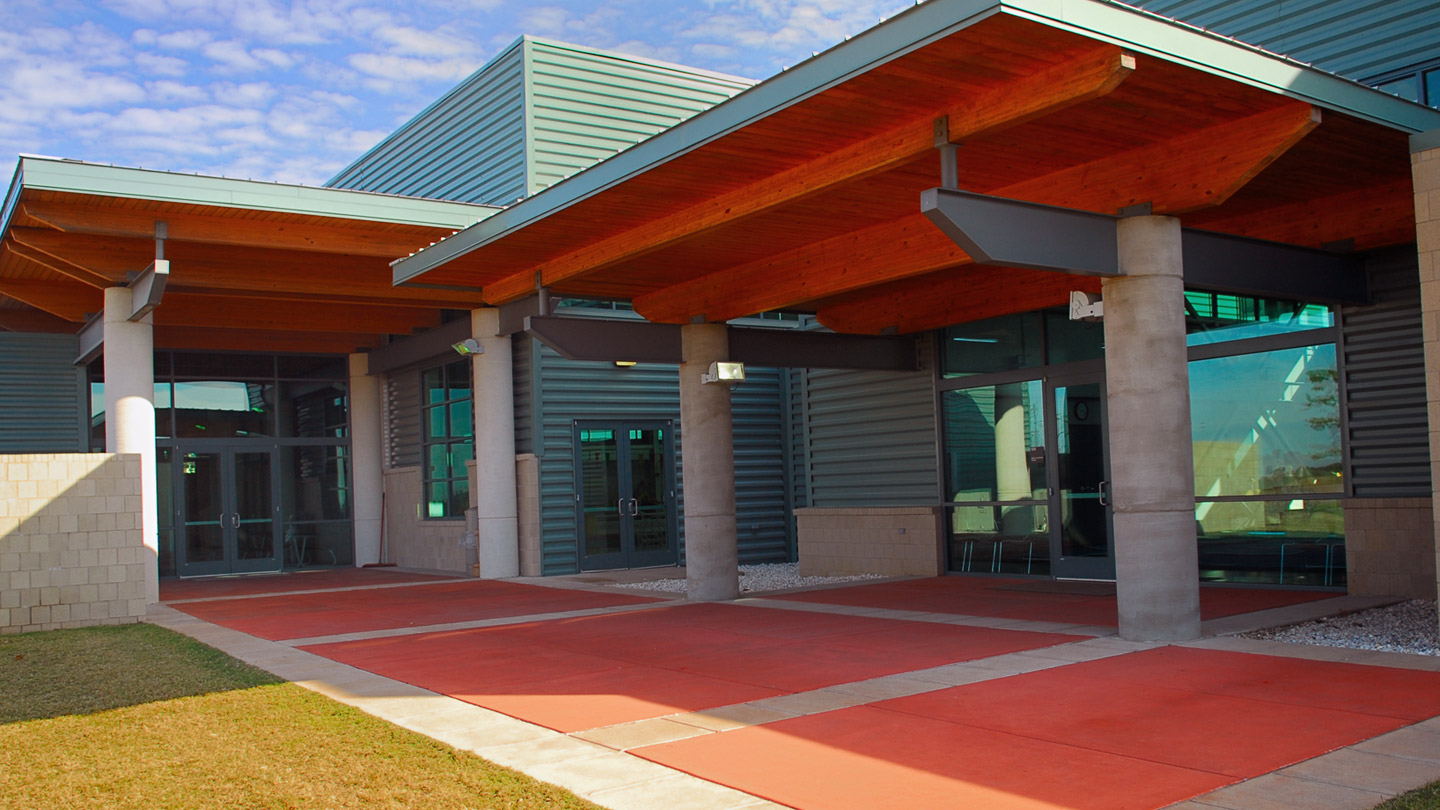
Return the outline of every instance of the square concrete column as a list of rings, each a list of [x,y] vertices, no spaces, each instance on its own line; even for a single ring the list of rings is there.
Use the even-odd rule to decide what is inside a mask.
[[[1144,641],[1183,641],[1200,636],[1200,622],[1192,440],[1184,314],[1180,222],[1160,215],[1122,219],[1118,224],[1119,276],[1103,280],[1106,375],[1119,627],[1122,638]]]
[[[1411,137],[1412,167],[1423,334],[1426,371],[1432,489],[1433,531],[1437,566],[1440,566],[1440,497],[1436,497],[1436,485],[1440,483],[1440,129]]]
[[[153,329],[151,315],[132,323],[132,293],[128,288],[114,287],[105,289],[103,323],[106,423],[106,452],[137,454],[140,458],[141,532],[145,553],[145,584],[147,605],[159,602],[157,483],[153,359]]]
[[[721,384],[703,384],[701,378],[713,362],[728,360],[728,334],[725,324],[690,324],[681,327],[682,359],[679,372],[686,562],[688,598],[693,601],[733,600],[739,596],[732,411],[729,388]]]
[[[356,567],[381,562],[383,479],[382,442],[382,389],[380,377],[368,374],[368,354],[358,353],[349,355],[349,418],[353,484],[354,562]]]
[[[514,421],[514,402],[511,337],[499,334],[499,310],[492,307],[472,310],[472,333],[484,352],[472,355],[472,399],[474,430],[475,471],[472,497],[477,513],[477,533],[479,577],[490,579],[519,576],[517,485]]]

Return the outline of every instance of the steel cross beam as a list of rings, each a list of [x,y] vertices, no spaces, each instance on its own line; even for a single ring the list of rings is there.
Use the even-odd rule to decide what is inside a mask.
[[[1107,277],[1119,275],[1116,224],[1121,217],[990,196],[945,188],[932,188],[921,193],[921,212],[978,264],[1043,270],[1078,275]],[[1367,303],[1368,291],[1360,257],[1184,227],[1181,234],[1185,284],[1195,287],[1240,294],[1301,299],[1331,303]]]

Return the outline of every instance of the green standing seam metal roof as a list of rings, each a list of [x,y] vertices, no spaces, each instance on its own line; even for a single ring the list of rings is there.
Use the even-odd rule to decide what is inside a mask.
[[[0,234],[6,233],[23,189],[31,189],[292,214],[461,230],[502,210],[497,207],[363,192],[121,167],[48,157],[21,156],[0,213]]]
[[[1123,4],[1099,0],[928,0],[659,134],[430,247],[392,263],[394,284],[412,282],[424,273],[543,218],[866,71],[999,14],[1008,14],[1119,46],[1410,133],[1440,129],[1440,112],[1253,46]]]

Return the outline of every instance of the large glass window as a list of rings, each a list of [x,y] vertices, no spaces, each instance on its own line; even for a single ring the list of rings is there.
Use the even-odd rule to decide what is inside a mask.
[[[1037,380],[942,392],[941,401],[944,437],[947,511],[950,531],[950,562],[954,570],[1041,574],[1049,573],[1049,558],[1046,459],[1042,383]]]
[[[1338,498],[1344,491],[1335,346],[1327,344],[1195,361],[1190,364],[1192,425],[1196,481],[1196,516],[1201,576],[1206,581],[1332,586],[1345,584],[1343,521]]]
[[[472,405],[469,360],[462,360],[423,371],[421,384],[423,427],[422,437],[424,465],[423,479],[425,511],[426,518],[461,518],[469,504],[467,463],[474,458]]]
[[[1040,313],[1027,313],[954,326],[945,330],[942,337],[941,355],[943,376],[952,377],[1037,367],[1045,363],[1044,332]]]
[[[1193,290],[1185,293],[1187,344],[1193,346],[1306,331],[1333,326],[1333,316],[1328,306]]]

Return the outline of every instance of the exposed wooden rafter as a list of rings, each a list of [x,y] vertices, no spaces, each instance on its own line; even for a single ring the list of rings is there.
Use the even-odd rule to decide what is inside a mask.
[[[1189,211],[1221,203],[1318,125],[1319,113],[1306,104],[1288,103],[1279,108],[1000,188],[986,192],[998,196],[1108,213],[1138,202],[1150,202],[1157,213]],[[715,322],[849,293],[868,286],[926,274],[970,262],[959,248],[918,213],[887,224],[795,249],[781,255],[676,284],[635,298],[635,309],[651,321],[682,323],[699,314]]]
[[[1080,57],[992,88],[959,107],[921,116],[883,134],[866,139],[822,157],[650,222],[484,287],[486,302],[499,305],[532,293],[537,269],[541,284],[548,286],[598,271],[775,208],[799,201],[834,187],[892,169],[925,156],[935,147],[937,116],[946,118],[949,141],[956,142],[992,134],[1111,92],[1135,69],[1135,59],[1114,46],[1104,46]]]

